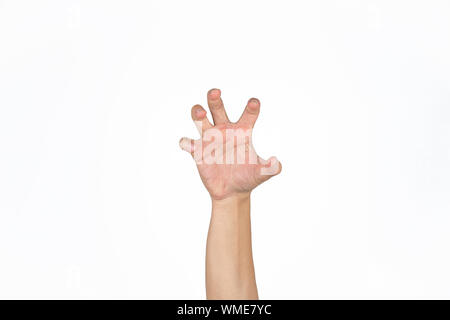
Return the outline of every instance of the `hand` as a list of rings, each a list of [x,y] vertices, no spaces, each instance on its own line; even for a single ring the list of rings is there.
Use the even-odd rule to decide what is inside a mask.
[[[265,161],[256,154],[251,141],[252,131],[260,110],[260,101],[255,98],[250,99],[240,119],[235,123],[230,122],[225,110],[219,89],[211,89],[207,95],[208,104],[214,121],[214,127],[208,120],[206,111],[199,105],[195,105],[192,109],[191,114],[201,136],[197,141],[185,137],[180,140],[180,147],[191,154],[196,161],[200,176],[205,186],[213,199],[220,200],[236,195],[247,195],[258,185],[281,172],[281,164],[274,156]]]

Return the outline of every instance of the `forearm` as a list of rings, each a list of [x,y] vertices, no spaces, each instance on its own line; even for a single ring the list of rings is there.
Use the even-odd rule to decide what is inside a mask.
[[[208,299],[258,299],[252,254],[250,210],[250,193],[230,197],[223,200],[213,200],[211,220],[208,235],[206,255],[206,290]]]

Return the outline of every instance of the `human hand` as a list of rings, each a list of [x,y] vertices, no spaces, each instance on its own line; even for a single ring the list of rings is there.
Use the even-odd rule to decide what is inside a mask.
[[[250,99],[240,119],[234,123],[230,122],[225,110],[219,89],[211,89],[207,95],[208,104],[214,121],[214,126],[209,122],[206,111],[199,105],[195,105],[190,112],[202,138],[195,140],[184,138],[180,139],[180,147],[191,154],[195,159],[200,176],[211,197],[215,200],[225,199],[235,195],[248,195],[256,187],[273,176],[281,173],[281,163],[274,157],[265,160],[258,156],[252,144],[252,131],[260,110],[260,101],[255,98]]]

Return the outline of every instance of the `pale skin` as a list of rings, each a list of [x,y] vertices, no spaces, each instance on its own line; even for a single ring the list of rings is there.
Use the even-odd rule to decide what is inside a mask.
[[[223,104],[220,89],[211,89],[207,95],[208,106],[213,120],[213,124],[208,120],[207,113],[200,105],[195,105],[191,111],[192,118],[195,122],[201,136],[201,141],[184,138],[180,139],[180,147],[194,156],[200,176],[211,197],[212,203],[212,211],[207,241],[206,256],[206,293],[207,299],[258,299],[252,253],[250,207],[250,199],[251,191],[260,184],[281,172],[281,163],[274,157],[265,160],[258,156],[251,143],[251,133],[260,112],[260,101],[254,97],[249,100],[240,119],[234,123],[230,122]],[[213,133],[223,133],[223,145],[228,147],[217,148],[212,152],[208,147],[213,141],[220,140],[216,134],[213,138]],[[250,132],[249,138],[240,140],[230,137],[227,132],[239,130]]]

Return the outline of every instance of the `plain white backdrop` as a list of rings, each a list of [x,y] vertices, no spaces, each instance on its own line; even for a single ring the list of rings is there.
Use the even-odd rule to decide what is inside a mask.
[[[277,156],[283,164],[283,173],[254,190],[252,202],[254,260],[261,299],[345,298],[450,298],[450,1],[14,1],[0,0],[0,298],[99,298],[204,299],[204,256],[211,204],[190,156],[178,148],[178,139],[183,136],[198,137],[190,116],[190,107],[198,102],[206,107],[206,91],[212,87],[220,88],[230,117],[238,120],[248,98],[255,96],[262,101],[261,113],[254,132],[254,145],[261,157]]]

